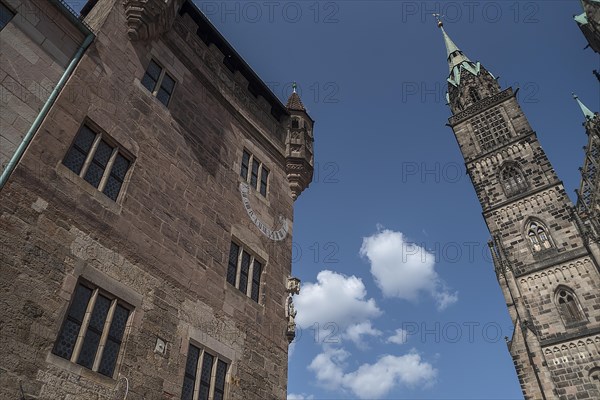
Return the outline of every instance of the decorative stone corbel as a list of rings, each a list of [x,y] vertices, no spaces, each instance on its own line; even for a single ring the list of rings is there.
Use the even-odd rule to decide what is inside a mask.
[[[131,40],[148,40],[155,39],[170,29],[179,10],[185,0],[123,0],[128,29],[128,34]]]

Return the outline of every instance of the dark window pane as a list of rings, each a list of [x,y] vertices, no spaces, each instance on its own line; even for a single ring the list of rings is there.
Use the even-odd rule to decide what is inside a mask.
[[[251,298],[255,301],[258,302],[259,298],[260,284],[260,279],[262,271],[262,264],[259,262],[255,260],[254,263],[252,282],[251,294]]]
[[[72,355],[75,344],[80,330],[81,324],[75,322],[69,319],[67,319],[64,324],[55,344],[53,351],[54,354],[63,358],[70,360]]]
[[[87,155],[78,150],[76,147],[72,147],[69,151],[63,163],[65,166],[75,173],[79,174],[87,157]]]
[[[210,389],[211,376],[214,357],[208,353],[204,352],[202,364],[202,368],[200,376],[200,394],[199,399],[203,400],[207,400]]]
[[[83,126],[78,134],[74,144],[83,152],[87,154],[91,147],[96,136],[97,135],[86,126]]]
[[[114,176],[122,181],[123,181],[128,170],[130,163],[127,159],[120,154],[117,154],[111,172]]]
[[[182,393],[181,400],[193,400],[193,396],[194,390],[195,380],[192,379],[185,375],[184,380]]]
[[[110,175],[108,179],[105,187],[103,191],[104,194],[114,201],[116,201],[118,197],[122,185],[122,181],[117,180],[113,175]]]
[[[92,294],[92,290],[82,285],[78,285],[76,289],[72,303],[69,310],[68,315],[77,321],[82,322],[90,299]]]
[[[215,400],[223,398],[225,387],[225,383],[227,368],[227,364],[219,359],[217,363],[215,382],[215,387],[214,394]]]
[[[161,88],[165,90],[169,95],[173,93],[174,85],[175,87],[175,81],[170,75],[166,74],[164,76],[161,84]]]
[[[89,167],[84,178],[85,180],[93,186],[97,188],[99,185],[102,177],[104,173],[104,169],[92,162]]]
[[[96,300],[84,340],[81,352],[77,361],[77,363],[87,368],[92,368],[94,362],[100,339],[104,326],[110,304],[110,300],[103,296],[99,295]]]
[[[158,92],[156,97],[157,97],[158,100],[166,106],[168,106],[168,105],[171,95],[161,87]]]
[[[93,161],[97,163],[101,166],[105,168],[111,156],[113,151],[113,147],[109,146],[104,140],[101,140],[95,153],[93,159]]]
[[[99,366],[98,372],[106,376],[111,377],[113,376],[114,370],[118,356],[120,347],[120,343],[115,342],[112,339],[108,339],[104,348],[102,355],[102,359]]]
[[[2,30],[14,16],[14,15],[11,10],[10,10],[1,3],[0,4],[0,30]]]
[[[117,305],[115,312],[112,319],[111,324],[109,331],[109,337],[117,342],[121,342],[126,326],[130,311],[120,305]]]
[[[247,291],[248,278],[249,272],[250,260],[251,256],[247,252],[243,251],[241,264],[240,275],[239,290],[245,294]]]
[[[267,191],[267,186],[269,171],[265,168],[263,167],[262,171],[261,176],[260,193],[264,196],[266,197]]]
[[[100,339],[100,335],[89,328],[84,339],[83,345],[77,363],[87,368],[91,369],[93,365],[95,358]]]
[[[82,285],[78,285],[75,291],[71,305],[68,312],[67,317],[53,349],[53,353],[63,358],[70,359],[81,327],[81,323],[85,314],[92,292],[92,290]]]
[[[153,61],[151,61],[145,74],[141,82],[143,86],[147,88],[150,92],[154,92],[157,83],[159,78],[162,71],[161,67]]]
[[[237,263],[239,251],[239,246],[232,242],[231,245],[228,263],[227,276],[227,282],[235,286],[236,277],[237,271]]]
[[[248,152],[244,151],[241,165],[241,169],[240,174],[244,180],[247,180],[248,173],[249,169],[250,155]]]
[[[251,181],[251,186],[256,189],[257,188],[258,174],[259,166],[260,162],[258,160],[254,159],[252,164]]]

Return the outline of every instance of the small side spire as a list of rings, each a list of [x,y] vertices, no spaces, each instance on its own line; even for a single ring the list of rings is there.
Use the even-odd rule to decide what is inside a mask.
[[[293,82],[292,87],[293,91],[288,100],[286,106],[287,109],[297,111],[302,111],[306,112],[306,110],[297,92],[297,86],[296,82]]]
[[[586,120],[590,120],[594,118],[595,114],[587,107],[582,103],[578,96],[574,93],[572,93],[573,98],[576,100],[584,115],[586,119]]]

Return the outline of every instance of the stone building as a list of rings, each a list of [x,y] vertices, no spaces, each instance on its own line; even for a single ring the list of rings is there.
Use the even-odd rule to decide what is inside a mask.
[[[298,293],[299,281],[291,276],[293,204],[313,178],[313,123],[296,92],[284,106],[190,0],[90,0],[83,9],[84,18],[74,15],[58,0],[0,0],[2,176],[0,183],[0,354],[0,399],[282,399],[286,397],[288,341],[294,337],[293,294]]]
[[[452,113],[449,122],[465,160],[467,170],[483,210],[483,216],[492,237],[490,245],[496,272],[515,330],[508,344],[525,399],[569,399],[600,398],[600,240],[598,235],[592,235],[577,213],[516,99],[516,90],[501,87],[491,72],[478,62],[471,61],[451,40],[439,21],[445,43],[449,67],[448,88],[448,102]]]

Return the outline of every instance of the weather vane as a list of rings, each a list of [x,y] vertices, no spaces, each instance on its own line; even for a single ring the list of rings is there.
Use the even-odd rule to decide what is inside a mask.
[[[436,19],[437,20],[437,24],[439,28],[443,27],[443,23],[442,19],[444,16],[440,14],[436,13],[432,14]]]

